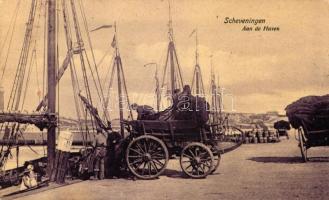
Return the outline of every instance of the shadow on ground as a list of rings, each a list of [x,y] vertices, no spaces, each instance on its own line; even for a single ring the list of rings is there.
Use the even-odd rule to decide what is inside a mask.
[[[162,174],[164,175],[171,178],[187,178],[187,176],[181,171],[170,169],[165,169],[164,173]]]
[[[309,157],[308,160],[308,162],[329,162],[329,157]]]
[[[284,163],[291,164],[298,163],[302,163],[302,158],[300,157],[252,157],[247,160],[249,160],[257,162],[268,163]]]
[[[301,157],[252,157],[247,160],[249,160],[257,162],[268,163],[283,163],[290,164],[303,163],[303,161]],[[308,162],[329,162],[329,157],[309,157]]]
[[[181,171],[169,169],[165,169],[164,173],[160,176],[166,176],[172,178],[177,178],[190,179],[192,178],[186,175],[186,174]],[[215,172],[213,173],[208,175],[208,176],[213,175],[220,175],[220,173],[219,172]]]

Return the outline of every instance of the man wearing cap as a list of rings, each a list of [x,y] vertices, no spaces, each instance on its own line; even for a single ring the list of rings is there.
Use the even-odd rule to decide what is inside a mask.
[[[139,105],[135,103],[131,105],[131,108],[137,112],[138,116],[137,115],[137,120],[141,120],[152,119],[152,117],[155,113],[154,109],[150,106],[146,105]]]
[[[106,154],[107,138],[105,134],[103,133],[101,128],[99,127],[96,128],[97,132],[94,138],[93,145],[93,146],[95,149],[95,153],[94,170],[94,174],[95,178],[102,179],[104,179],[105,175],[105,158]]]

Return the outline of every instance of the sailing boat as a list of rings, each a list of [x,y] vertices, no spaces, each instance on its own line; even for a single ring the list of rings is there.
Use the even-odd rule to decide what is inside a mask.
[[[56,137],[60,132],[57,99],[59,95],[56,87],[66,71],[69,69],[73,88],[74,103],[78,120],[77,126],[82,137],[84,146],[89,142],[96,126],[100,126],[104,125],[108,129],[110,119],[105,106],[105,98],[96,63],[83,6],[80,1],[52,0],[32,0],[29,13],[22,47],[10,96],[8,102],[6,112],[0,114],[1,129],[6,128],[10,133],[10,138],[1,146],[0,157],[1,167],[4,167],[14,148],[16,148],[16,157],[19,158],[19,147],[17,138],[25,133],[23,124],[35,124],[40,130],[47,129],[47,157],[41,159],[47,162],[47,174],[49,178],[57,170],[55,159],[56,149]],[[43,99],[38,105],[36,109],[37,113],[17,113],[24,108],[26,95],[28,90],[32,61],[36,62],[37,54],[37,35],[42,15],[44,13],[44,47],[47,47],[44,52],[44,67],[45,75],[44,80],[47,80],[47,90],[45,90]],[[1,185],[16,183],[19,179],[19,175],[22,170],[17,159],[17,168],[12,170],[2,171],[3,172],[0,176],[0,181],[5,182]],[[58,34],[60,25],[63,25],[66,45],[66,55],[61,65],[59,65],[59,47]],[[100,102],[103,118],[99,117],[85,107],[87,105],[80,98],[83,93],[91,107],[95,101]],[[94,88],[95,94],[91,92],[92,85]],[[59,18],[61,11],[62,21]],[[81,34],[84,30],[85,34]],[[3,71],[5,75],[5,67]],[[91,76],[92,81],[89,80]]]
[[[173,25],[171,10],[171,6],[170,1],[168,1],[169,5],[169,14],[168,33],[168,37],[169,41],[167,51],[166,59],[164,67],[164,72],[163,72],[161,88],[161,89],[166,91],[164,97],[168,100],[170,106],[172,102],[172,98],[177,91],[182,90],[184,84],[183,80],[183,76],[180,65],[175,44]],[[162,98],[160,95],[160,99]]]

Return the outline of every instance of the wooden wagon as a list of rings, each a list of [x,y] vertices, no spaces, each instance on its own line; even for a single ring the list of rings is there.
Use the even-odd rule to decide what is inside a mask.
[[[206,125],[200,126],[196,121],[190,120],[175,120],[169,121],[147,120],[124,121],[127,130],[131,134],[127,137],[128,143],[125,153],[125,159],[128,167],[132,174],[141,179],[154,179],[163,173],[167,165],[169,158],[175,155],[180,157],[180,165],[184,173],[190,177],[195,178],[203,178],[212,173],[218,168],[220,161],[220,154],[217,146],[218,136],[210,130],[213,129]]]
[[[290,130],[290,123],[284,120],[279,120],[281,121],[278,121],[274,123],[274,127],[276,130],[278,137],[282,136],[286,136],[288,140],[289,138],[288,130]]]

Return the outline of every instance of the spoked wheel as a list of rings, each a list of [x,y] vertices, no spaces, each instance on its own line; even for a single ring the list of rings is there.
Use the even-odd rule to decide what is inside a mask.
[[[182,169],[185,174],[193,178],[203,178],[210,174],[214,168],[214,157],[212,152],[208,147],[201,143],[196,142],[188,145],[183,149],[180,158],[180,164]]]
[[[221,157],[220,150],[217,149],[217,147],[213,147],[212,151],[214,158],[213,168],[210,174],[213,174],[218,168],[220,164]]]
[[[169,157],[167,148],[163,142],[159,139],[153,136],[145,135],[137,138],[131,141],[128,146],[126,152],[126,159],[127,165],[130,171],[137,177],[143,179],[152,179],[156,178],[163,173],[165,169],[168,162]]]
[[[302,157],[304,162],[307,162],[308,161],[307,154],[306,140],[303,128],[301,127],[300,126],[298,130],[299,142],[299,146],[301,151]]]

